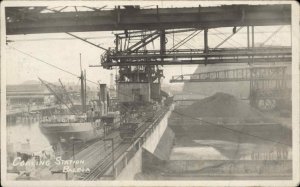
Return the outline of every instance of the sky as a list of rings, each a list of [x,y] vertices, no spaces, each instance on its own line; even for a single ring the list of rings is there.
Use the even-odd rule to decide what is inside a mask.
[[[20,52],[26,53],[34,57],[78,75],[80,74],[80,62],[79,53],[81,56],[83,69],[87,70],[87,79],[91,80],[95,82],[99,81],[108,84],[110,83],[110,75],[112,72],[115,76],[116,70],[107,70],[100,67],[89,67],[89,65],[100,65],[100,55],[105,51],[63,33],[56,34],[43,34],[21,35],[15,35],[7,36],[7,39],[13,41],[6,44],[6,60],[7,84],[19,84],[28,80],[38,80],[37,77],[52,82],[56,82],[59,78],[66,83],[71,82],[79,84],[79,79],[73,76],[54,68],[39,61]],[[88,38],[88,40],[105,48],[109,47],[114,48],[114,32],[98,32],[72,33],[84,38]],[[175,66],[163,66],[165,78],[162,83],[168,83],[172,75],[185,74],[189,74],[194,72],[197,66],[193,65],[179,65]],[[280,31],[269,40],[265,45],[278,45],[289,46],[291,42],[290,26],[283,26]],[[220,28],[209,30],[209,47],[213,48],[215,46],[232,33],[232,28]],[[273,26],[271,27],[255,27],[255,45],[258,45],[267,39],[276,30],[281,26]],[[246,28],[242,28],[238,33],[225,43],[221,47],[246,47]],[[203,48],[203,33],[200,33],[184,46],[186,48]],[[182,39],[191,33],[174,34],[174,40],[172,34],[167,36],[168,40],[167,47],[170,47]],[[176,3],[168,4],[165,2],[160,2],[159,7],[180,6],[183,4]],[[186,7],[191,6],[199,6],[195,1],[185,5]],[[154,2],[144,2],[143,6],[153,6]],[[156,41],[153,46],[159,46]],[[202,70],[205,71],[205,66]]]

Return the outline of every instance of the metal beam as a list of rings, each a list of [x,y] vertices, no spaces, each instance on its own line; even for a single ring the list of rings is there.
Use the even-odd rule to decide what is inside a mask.
[[[164,54],[166,49],[166,41],[165,30],[161,30],[160,35],[160,54]]]
[[[204,29],[204,52],[207,53],[208,51],[208,29]]]
[[[185,49],[173,51],[166,51],[165,55],[160,54],[160,50],[138,51],[134,53],[126,54],[115,53],[109,54],[104,55],[102,59],[102,65],[106,68],[110,68],[114,66],[147,65],[164,65],[187,64],[203,64],[207,58],[207,64],[224,63],[250,63],[251,59],[247,58],[250,56],[253,57],[253,62],[291,62],[291,47],[265,47],[263,48],[257,47],[250,50],[250,51],[246,48],[228,48],[213,50],[208,50],[208,52],[199,49],[189,50],[185,50]]]
[[[247,47],[249,50],[250,46],[250,37],[249,26],[247,26]]]
[[[220,47],[222,45],[234,35],[242,29],[244,27],[240,27],[240,28],[235,31],[237,32],[234,32],[225,39],[222,41],[217,45],[216,45],[214,49],[216,49]]]
[[[282,26],[280,26],[277,30],[272,33],[267,39],[260,44],[260,47],[264,46],[265,44],[266,43],[275,35],[284,27]]]
[[[202,51],[204,50],[199,49],[183,50],[185,49],[173,51],[167,50],[165,54],[160,54],[160,50],[148,50],[147,53],[143,51],[139,53],[123,54],[117,53],[109,56],[109,60],[116,60],[114,61],[123,60],[140,60],[149,59],[170,58],[174,58],[175,55],[177,59],[184,58],[195,58],[216,57],[220,58],[225,57],[237,57],[235,58],[243,57],[247,57],[248,55],[261,56],[277,56],[275,57],[282,56],[291,56],[291,47],[273,47],[275,48],[267,47],[257,47],[250,51],[246,48],[228,48],[208,50],[207,52]]]
[[[203,30],[194,30],[194,32],[193,32],[180,41],[176,44],[169,50],[173,50],[172,51],[179,49],[178,48],[185,44],[192,39],[202,31]]]
[[[226,5],[214,7],[172,8],[146,9],[141,9],[134,11],[118,8],[111,10],[83,11],[73,12],[39,13],[28,10],[21,15],[7,14],[17,9],[14,7],[6,7],[6,35],[23,34],[46,33],[75,32],[102,31],[123,30],[156,30],[167,29],[190,28],[196,28],[200,29],[207,28],[243,26],[253,25],[254,26],[281,25],[291,25],[291,5]],[[159,11],[159,20],[157,13]]]
[[[118,67],[124,66],[128,66],[147,65],[181,65],[200,64],[208,64],[237,63],[249,63],[249,59],[245,58],[241,59],[232,58],[230,59],[217,59],[197,60],[181,60],[175,61],[177,60],[164,60],[163,62],[155,61],[142,61],[134,62],[114,63],[102,63],[102,65],[93,65],[90,67],[99,67],[103,66],[105,68],[110,68],[114,66],[120,66]],[[261,58],[254,58],[254,63],[274,63],[278,62],[279,63],[283,62],[290,63],[292,59],[291,57],[267,57],[269,58],[263,57],[259,57]]]
[[[160,37],[160,33],[161,32],[157,31],[155,32],[154,32],[148,35],[139,41],[128,48],[127,48],[125,52],[130,53],[135,52],[133,51],[137,51],[141,48],[145,46],[157,38]]]
[[[286,71],[287,66],[255,66],[253,67],[246,68],[230,69],[207,72],[198,73],[172,76],[171,83],[174,82],[224,82],[247,81],[257,81],[261,82],[265,80],[268,81],[280,81],[280,80],[284,81],[291,80],[291,76],[287,75],[285,69]]]

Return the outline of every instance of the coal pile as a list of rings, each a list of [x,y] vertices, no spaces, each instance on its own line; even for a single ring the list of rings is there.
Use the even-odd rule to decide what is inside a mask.
[[[196,102],[189,106],[185,108],[177,109],[177,112],[183,115],[189,116],[195,118],[233,118],[241,120],[250,120],[266,121],[267,119],[262,113],[249,105],[245,102],[239,100],[233,96],[229,94],[219,92],[211,96]]]
[[[195,140],[216,140],[243,143],[263,144],[273,142],[281,142],[291,146],[292,134],[291,130],[283,126],[279,123],[270,118],[266,117],[262,112],[252,107],[247,103],[236,98],[230,94],[222,93],[216,93],[214,95],[193,103],[192,105],[181,107],[176,107],[169,119],[168,124],[175,134],[175,142],[177,146],[199,146],[199,144],[195,143]],[[263,140],[268,138],[270,141]]]

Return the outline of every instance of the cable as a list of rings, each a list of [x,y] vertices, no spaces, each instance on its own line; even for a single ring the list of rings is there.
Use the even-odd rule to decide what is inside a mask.
[[[30,54],[20,50],[12,46],[8,45],[10,48],[15,50],[18,51],[18,52],[30,57],[38,61],[48,65],[52,67],[62,71],[66,73],[76,77],[78,78],[80,76],[78,75],[66,70],[54,65],[47,62],[34,56]],[[87,79],[88,82],[98,85],[98,83],[92,81]]]
[[[199,119],[191,116],[186,115],[176,111],[176,110],[171,111],[175,113],[176,113],[184,117],[185,117],[196,120],[204,122],[210,125],[211,125],[225,129],[229,130],[236,133],[242,134],[253,137],[266,141],[268,141],[274,143],[281,144],[286,146],[290,146],[290,145],[280,142],[265,138],[255,135],[247,133],[237,130],[229,128],[228,127],[219,125],[208,121],[202,120]],[[120,93],[126,96],[130,96],[130,95],[122,93]]]
[[[228,36],[223,33],[222,32],[217,30],[218,29],[213,29],[224,36],[225,38],[225,40]],[[241,46],[244,46],[242,44],[236,41],[232,38],[230,38],[232,41]]]
[[[222,41],[213,48],[216,49],[218,48],[231,38],[243,28],[243,25],[241,28],[240,26],[237,30],[227,37]]]
[[[191,116],[186,115],[176,111],[176,110],[171,111],[175,113],[176,113],[184,117],[185,117],[196,120],[204,122],[210,125],[211,125],[225,129],[229,130],[236,133],[242,134],[253,137],[266,141],[268,141],[274,143],[281,144],[286,146],[290,146],[290,145],[280,142],[265,138],[255,135],[247,133],[237,130],[229,128],[228,127],[219,125],[208,121],[202,120],[199,119]],[[130,95],[122,93],[120,93],[126,96],[130,96]]]
[[[11,48],[19,52],[20,53],[21,53],[34,59],[38,61],[46,64],[52,67],[62,71],[76,77],[76,78],[80,77],[80,76],[68,71],[63,69],[59,67],[49,63],[32,55],[23,51],[20,50],[16,48],[9,45],[7,45]],[[89,82],[95,84],[95,85],[99,86],[99,83],[86,79],[88,83]],[[119,92],[116,93],[127,96],[131,96],[132,95],[127,95],[123,93]]]
[[[254,137],[267,141],[284,145],[289,146],[291,146],[290,145],[280,142],[271,140],[266,138],[261,137],[251,134],[250,134],[233,129],[223,126],[210,122],[202,120],[200,120],[210,125],[212,125],[225,129],[238,133]],[[80,77],[79,76],[73,73],[56,66],[42,60],[38,58],[33,56],[34,55],[29,54],[9,45],[7,45],[11,48],[17,51],[34,59],[41,62],[46,64],[50,66],[60,70],[73,76],[78,77]],[[189,119],[194,119],[200,121],[199,119],[194,117],[183,114],[178,112],[174,110],[173,111],[173,112],[178,114],[184,117],[191,118]],[[121,94],[127,96],[131,96],[131,95],[118,92],[116,93]],[[98,83],[88,80],[86,80],[94,84],[99,85]]]
[[[177,110],[173,110],[172,112],[177,113],[177,114],[182,116],[188,118],[204,122],[210,125],[218,127],[232,131],[236,133],[242,134],[253,137],[258,138],[262,140],[267,141],[274,143],[281,144],[286,146],[290,146],[290,145],[280,142],[269,139],[255,135],[247,133],[237,130],[229,128],[225,126],[216,124],[208,121],[202,120],[199,119],[191,116],[186,115],[176,111]]]
[[[194,49],[196,48],[192,45],[188,43],[186,43],[182,45],[189,49]],[[179,39],[178,41],[175,37],[174,39],[178,44],[179,41]],[[169,39],[169,38],[167,35],[166,37]],[[174,52],[174,49],[170,49],[173,50]]]
[[[28,42],[33,41],[48,41],[53,40],[51,41],[56,40],[77,40],[76,38],[72,37],[73,38],[69,37],[68,38],[66,37],[56,37],[54,38],[45,38],[29,39],[12,39],[8,38],[8,40],[11,40],[13,42],[25,42],[30,41]],[[109,39],[107,38],[111,39],[115,37],[113,36],[102,36],[104,37],[98,36],[100,37],[86,37],[85,39],[89,40],[102,39]]]
[[[272,40],[270,41],[273,41],[272,37],[276,35],[283,27],[285,25],[283,25],[279,27],[269,36],[268,37],[268,38],[260,44],[260,47],[264,46],[266,42],[267,43],[271,38]]]
[[[174,46],[170,49],[173,50],[175,50],[179,48],[179,47],[183,45],[187,42],[191,40],[193,38],[200,33],[201,33],[202,30],[196,30],[190,34]]]
[[[230,37],[231,41],[232,41],[241,46],[244,46],[242,44],[238,42],[231,38]],[[225,40],[228,36],[221,32],[216,29],[213,29],[216,31],[226,37],[225,38]],[[218,36],[218,35],[217,34],[217,36]],[[223,40],[224,40],[224,39],[223,38]],[[228,42],[228,41],[227,40],[227,42]]]
[[[32,55],[18,49],[9,45],[7,45],[11,48],[19,52],[32,58],[38,61],[46,64],[50,66],[60,70],[64,72],[69,74],[78,78],[79,76],[73,73],[63,69],[47,62],[45,62],[45,61],[38,58]],[[98,87],[99,83],[94,82],[90,80],[86,79],[89,82],[97,85]],[[119,92],[118,92],[116,93],[123,95],[128,96],[130,96],[123,93]]]
[[[227,41],[225,42],[233,47],[237,47],[237,46],[233,44],[229,41]],[[225,38],[220,37],[222,36],[217,35],[216,36],[222,40],[225,40]]]
[[[34,59],[41,62],[46,64],[50,66],[60,70],[73,76],[79,77],[79,76],[73,73],[63,69],[59,67],[54,65],[42,60],[43,59],[40,59],[30,54],[20,50],[16,48],[9,45],[8,45],[9,47],[21,53]]]

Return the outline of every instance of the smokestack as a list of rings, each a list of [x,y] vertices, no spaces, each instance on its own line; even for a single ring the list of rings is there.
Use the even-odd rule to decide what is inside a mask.
[[[104,115],[103,110],[104,112],[104,106],[103,108],[104,105],[102,101],[101,90],[99,86],[99,91],[97,95],[98,95],[99,105],[100,111],[100,115],[103,116]]]
[[[106,84],[100,84],[100,96],[101,100],[104,105],[104,113],[102,114],[106,115],[107,113],[107,88]]]
[[[110,89],[114,89],[113,80],[113,73],[111,73],[110,76]]]

